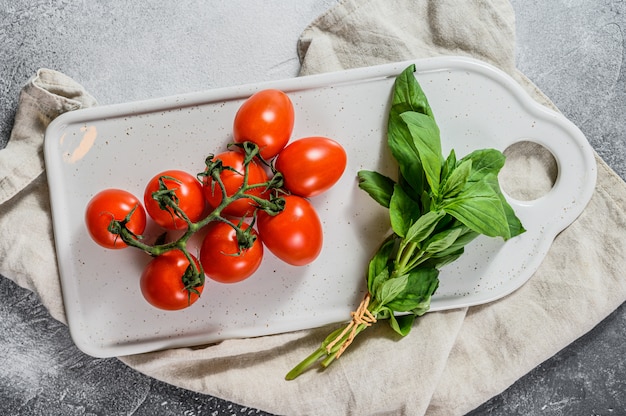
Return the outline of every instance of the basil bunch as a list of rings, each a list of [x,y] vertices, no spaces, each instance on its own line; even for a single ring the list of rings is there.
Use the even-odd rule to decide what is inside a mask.
[[[426,96],[414,75],[415,65],[410,65],[395,80],[387,133],[388,146],[399,167],[398,181],[374,171],[358,171],[359,186],[377,202],[388,209],[393,233],[385,239],[369,263],[367,275],[367,295],[358,310],[352,313],[353,319],[346,327],[329,335],[319,348],[287,374],[286,379],[293,379],[320,359],[324,368],[340,356],[357,334],[380,319],[388,319],[392,328],[403,337],[408,334],[416,317],[429,311],[431,298],[439,285],[439,268],[458,259],[464,252],[464,247],[479,235],[509,239],[526,231],[502,194],[497,176],[505,161],[504,155],[496,149],[477,150],[458,160],[453,149],[446,158],[442,153],[439,129]]]

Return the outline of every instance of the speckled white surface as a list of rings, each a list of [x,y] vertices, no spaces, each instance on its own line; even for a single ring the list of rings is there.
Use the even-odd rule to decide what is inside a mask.
[[[248,2],[243,1],[183,2],[98,2],[55,0],[0,0],[0,146],[8,140],[20,86],[41,66],[59,70],[79,80],[103,105],[246,83],[297,76],[296,38],[308,23],[337,1],[323,0]],[[134,415],[263,414],[263,412],[165,385],[129,369],[115,359],[92,359],[75,348],[66,327],[53,320],[35,296],[3,278],[0,284],[0,413],[14,415],[44,415],[129,414]],[[622,178],[626,178],[626,79],[623,74],[626,7],[623,1],[553,0],[512,0],[516,12],[518,67],[583,131],[595,149]],[[622,306],[590,333],[543,364],[500,395],[474,411],[470,415],[625,415],[626,351],[626,308]]]
[[[205,92],[78,111],[62,115],[51,124],[45,137],[45,154],[55,231],[55,239],[67,318],[75,342],[83,351],[96,356],[122,356],[171,347],[204,344],[234,337],[251,337],[321,326],[339,321],[357,307],[362,295],[365,267],[378,242],[378,236],[386,234],[389,226],[383,209],[368,203],[367,195],[354,186],[359,169],[376,169],[393,176],[396,168],[379,145],[364,147],[363,143],[384,143],[385,117],[394,77],[410,64],[406,62],[318,76],[211,90]],[[162,170],[177,168],[196,173],[203,171],[206,154],[222,152],[231,138],[232,119],[242,102],[256,90],[275,87],[289,93],[297,113],[293,139],[315,135],[330,136],[341,143],[350,157],[343,177],[330,191],[312,199],[324,228],[324,246],[317,260],[304,268],[286,265],[267,252],[259,270],[243,283],[227,285],[208,282],[200,300],[185,311],[163,312],[152,307],[140,297],[138,277],[150,257],[138,255],[135,250],[114,251],[103,249],[89,240],[82,220],[83,210],[94,193],[106,188],[120,188],[142,196],[146,181]],[[593,152],[583,134],[570,121],[534,102],[511,78],[481,61],[445,57],[416,61],[416,75],[427,95],[440,124],[444,155],[454,148],[459,158],[476,149],[495,148],[502,151],[524,139],[549,146],[560,170],[554,188],[541,198],[531,201],[509,200],[527,231],[511,241],[481,237],[468,246],[464,257],[442,270],[440,286],[432,301],[431,310],[436,311],[485,303],[503,297],[522,285],[540,265],[554,237],[583,211],[595,186],[596,173]],[[86,140],[93,146],[76,158],[67,157]],[[154,236],[146,235],[149,240],[162,232],[155,228]]]

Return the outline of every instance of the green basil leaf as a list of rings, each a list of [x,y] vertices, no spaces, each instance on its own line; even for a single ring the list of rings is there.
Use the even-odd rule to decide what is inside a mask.
[[[458,259],[464,252],[464,247],[476,238],[479,234],[455,220],[457,225],[451,227],[460,230],[459,236],[457,238],[449,247],[436,253],[432,253],[429,260],[422,263],[422,267],[432,267],[438,269]]]
[[[439,129],[434,119],[421,113],[409,111],[401,114],[400,117],[406,124],[413,139],[413,143],[416,149],[429,185],[432,191],[437,196],[441,177],[442,164],[444,162],[442,154]]]
[[[506,240],[525,232],[525,230],[519,219],[503,195],[497,177],[497,175],[505,163],[505,157],[500,151],[493,149],[481,149],[473,152],[464,157],[461,161],[468,160],[472,160],[472,171],[468,179],[468,186],[475,182],[484,181],[490,186],[500,202],[501,208],[507,223],[508,232],[501,232],[497,234]]]
[[[396,240],[394,235],[392,233],[381,245],[370,261],[368,267],[368,291],[372,294],[376,292],[377,288],[381,281],[386,280],[389,276],[389,272],[388,265],[393,252]]]
[[[408,128],[400,116],[392,113],[389,117],[388,125],[387,138],[388,146],[392,155],[398,164],[400,173],[415,192],[421,194],[426,188],[427,184],[424,171],[419,156],[419,154],[413,142],[413,138]]]
[[[464,247],[452,252],[445,251],[449,254],[443,255],[439,252],[436,257],[432,257],[423,263],[422,264],[423,267],[432,267],[438,269],[440,269],[445,266],[455,261],[463,255],[464,251]]]
[[[470,158],[459,163],[449,174],[444,182],[441,194],[443,198],[448,198],[456,196],[465,186],[472,171],[472,161]]]
[[[460,163],[468,160],[472,160],[472,171],[468,178],[468,182],[474,182],[482,180],[486,175],[497,174],[504,165],[505,161],[505,156],[500,151],[493,149],[481,149],[472,152],[461,159]]]
[[[407,194],[409,196],[420,205],[420,212],[424,212],[422,203],[423,185],[425,182],[425,178],[422,170],[422,178],[416,182],[414,177],[413,179],[413,185],[408,182],[404,177],[400,171],[398,179],[398,183]],[[422,187],[420,193],[413,187],[417,183]]]
[[[419,243],[425,240],[433,231],[439,222],[445,215],[445,211],[441,210],[436,211],[430,211],[419,217],[406,233],[405,240],[411,243]]]
[[[392,313],[389,317],[389,323],[391,327],[395,332],[404,337],[409,334],[412,328],[416,316],[413,314],[411,314],[396,316]]]
[[[390,278],[384,281],[375,289],[374,296],[378,301],[380,305],[386,305],[391,302],[397,297],[404,292],[407,285],[408,279],[408,275],[404,275],[396,277]]]
[[[456,155],[454,149],[451,149],[450,153],[443,166],[441,176],[442,180],[448,177],[451,172],[453,171],[457,164]]]
[[[389,207],[389,212],[392,229],[398,236],[403,237],[405,236],[407,231],[415,219],[419,218],[420,212],[420,205],[410,197],[399,184],[395,184]]]
[[[416,65],[409,65],[401,74],[397,76],[394,85],[387,129],[388,145],[399,166],[401,174],[406,180],[410,186],[418,195],[427,189],[427,183],[417,149],[414,144],[414,140],[408,128],[402,119],[401,114],[408,111],[419,113],[434,119],[432,110],[426,96],[414,75]]]
[[[518,217],[516,215],[513,209],[509,204],[501,193],[499,193],[502,205],[506,216],[509,229],[509,238],[517,236],[525,232],[526,231]]]
[[[453,228],[459,230],[459,234],[454,243],[444,250],[442,250],[437,253],[433,253],[431,257],[436,257],[434,258],[443,257],[452,254],[463,248],[477,237],[479,234],[472,230],[466,226],[462,224]]]
[[[381,294],[382,286],[385,282],[389,280],[390,273],[388,268],[382,268],[378,274],[372,274],[370,278],[368,278],[368,290],[370,294],[377,298]]]
[[[446,229],[452,228],[455,227],[463,226],[464,225],[455,218],[444,211],[444,216],[437,224],[437,225],[434,230],[431,234],[440,232]]]
[[[430,309],[430,305],[432,296],[428,296],[420,305],[412,310],[410,312],[416,316],[421,316],[425,314]]]
[[[436,234],[427,240],[424,246],[423,251],[430,253],[436,253],[441,252],[449,248],[457,239],[462,233],[462,229],[458,228],[453,228],[441,232]]]
[[[414,74],[416,68],[413,64],[404,69],[401,74],[397,76],[394,83],[392,103],[391,113],[397,115],[407,111],[415,111],[433,117],[433,113],[427,98]]]
[[[434,294],[439,284],[439,278],[438,280],[439,271],[434,268],[419,267],[406,275],[406,283],[403,292],[399,293],[394,299],[386,303],[386,306],[397,312],[411,312],[419,315],[424,313],[429,309],[431,296]]]
[[[504,213],[509,231],[508,236],[502,236],[505,240],[512,237],[516,236],[526,231],[522,225],[521,222],[505,198],[501,191],[498,181],[497,177],[488,183],[492,186],[494,191],[498,197]]]
[[[377,202],[385,208],[389,208],[389,204],[393,193],[394,181],[386,176],[374,171],[362,170],[358,172],[359,187],[365,191]]]
[[[485,176],[482,180],[467,185],[456,197],[443,201],[442,208],[446,212],[453,216],[469,228],[479,233],[492,237],[499,236],[506,239],[511,238],[511,233],[506,213],[502,203],[502,199],[494,189],[494,181],[497,188],[497,178],[493,173]]]
[[[432,210],[431,208],[433,204],[432,198],[431,198],[430,194],[425,191],[421,194],[421,198],[422,212],[427,212]]]

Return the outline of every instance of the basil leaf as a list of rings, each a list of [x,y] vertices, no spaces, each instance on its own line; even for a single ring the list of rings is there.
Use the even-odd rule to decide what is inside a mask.
[[[377,315],[377,320],[380,320],[389,319],[390,317],[393,313],[389,308],[382,306],[384,307],[381,307]]]
[[[416,193],[421,194],[426,188],[427,183],[425,177],[425,173],[420,160],[418,152],[413,142],[413,138],[408,128],[399,115],[395,115],[391,113],[388,121],[387,142],[392,155],[398,164],[401,175]]]
[[[382,287],[389,279],[390,273],[388,268],[383,268],[385,269],[381,269],[379,273],[375,275],[372,274],[372,278],[368,279],[368,292],[378,298],[379,294],[381,293]]]
[[[436,234],[432,237],[426,241],[425,246],[422,250],[428,253],[436,253],[441,252],[449,248],[457,239],[461,235],[462,231],[460,228],[452,228],[454,229],[449,229]]]
[[[443,256],[438,255],[437,257],[432,257],[422,264],[424,268],[425,267],[431,267],[439,269],[457,260],[464,252],[464,248],[461,248],[456,251],[450,253]]]
[[[444,161],[442,155],[439,129],[434,119],[421,113],[409,111],[405,112],[400,115],[401,119],[405,122],[413,139],[413,145],[415,146],[429,185],[434,194],[437,195],[441,176],[442,165]]]
[[[468,177],[467,184],[469,187],[473,183],[483,181],[492,188],[493,193],[499,200],[499,204],[506,221],[507,232],[501,231],[497,234],[505,239],[505,240],[525,232],[523,226],[511,207],[506,200],[502,192],[498,182],[497,175],[505,163],[505,156],[497,150],[493,149],[481,149],[473,152],[464,157],[461,161],[472,160],[472,171]],[[492,236],[494,235],[486,234]]]
[[[441,258],[449,255],[454,253],[463,248],[477,237],[479,234],[464,225],[460,225],[453,228],[459,230],[459,234],[454,243],[445,249],[431,255],[431,257],[437,258]]]
[[[422,264],[422,267],[431,267],[439,269],[444,266],[458,259],[464,252],[464,247],[476,238],[479,234],[464,225],[457,222],[457,225],[450,229],[454,229],[459,230],[459,235],[454,242],[454,243],[445,249],[435,253],[431,253],[430,258]]]
[[[443,198],[448,198],[456,196],[465,186],[472,172],[472,167],[473,163],[471,158],[460,162],[458,166],[455,167],[447,177],[443,185],[441,194]]]
[[[395,244],[395,240],[394,235],[390,235],[381,245],[376,253],[369,262],[368,269],[368,279],[367,281],[369,293],[375,293],[376,290],[381,281],[386,280],[389,276],[388,264],[392,255]]]
[[[438,275],[439,271],[434,268],[429,268],[421,267],[406,275],[406,282],[403,291],[395,296],[395,298],[387,302],[385,305],[395,312],[411,312],[420,315],[426,312],[430,306],[430,299],[438,287],[439,283]]]
[[[488,183],[492,188],[494,192],[498,197],[502,206],[505,216],[507,220],[507,224],[509,229],[509,237],[504,237],[505,239],[509,238],[514,237],[526,231],[518,217],[516,215],[514,211],[507,201],[502,193],[497,176],[495,174],[489,177]]]
[[[431,197],[430,194],[425,191],[424,191],[421,196],[422,212],[424,212],[431,211],[432,203],[433,202]]]
[[[449,154],[449,155],[444,164],[442,170],[442,175],[441,173],[442,180],[448,177],[452,171],[453,171],[457,164],[456,155],[454,149],[452,149]]]
[[[398,183],[407,194],[409,196],[416,202],[420,205],[420,212],[424,212],[422,201],[422,194],[424,193],[423,186],[425,182],[425,178],[422,170],[421,180],[420,178],[417,182],[413,177],[413,184],[418,183],[422,190],[418,193],[414,187],[405,179],[401,172],[399,173]]]
[[[362,170],[358,172],[359,187],[364,190],[377,202],[385,208],[389,208],[392,193],[395,182],[386,176],[374,171]]]
[[[408,275],[404,275],[400,276],[391,278],[384,281],[375,289],[374,295],[380,304],[386,306],[402,293],[404,292],[407,285],[408,279]]]
[[[469,184],[455,197],[448,200],[444,200],[442,208],[446,212],[453,216],[469,228],[479,233],[492,237],[500,236],[505,239],[511,238],[511,232],[507,216],[500,196],[494,189],[494,181],[497,188],[497,177],[493,174],[488,174],[482,180]]]
[[[392,329],[401,336],[405,336],[409,334],[412,328],[412,326],[415,320],[416,315],[411,314],[396,316],[392,313],[389,317],[389,323]]]
[[[426,96],[414,75],[416,65],[409,65],[401,74],[397,76],[394,85],[387,129],[388,145],[394,158],[398,163],[400,172],[412,189],[419,195],[426,189],[426,184],[422,164],[419,158],[418,150],[415,146],[413,137],[401,117],[402,113],[409,111],[420,113],[434,119],[433,113]]]
[[[415,111],[433,117],[433,113],[426,96],[416,79],[414,73],[416,69],[414,63],[406,68],[401,74],[396,77],[393,90],[392,107],[390,113],[398,115],[406,111]]]
[[[472,152],[461,159],[460,164],[470,159],[472,162],[472,170],[470,175],[468,178],[468,182],[476,182],[491,174],[497,174],[504,165],[505,161],[505,158],[503,154],[497,150],[493,149],[481,149]]]
[[[510,206],[501,193],[499,193],[502,205],[506,216],[509,229],[509,238],[517,236],[525,232],[526,231],[522,224],[520,220],[516,215],[512,207]]]
[[[389,207],[389,212],[392,229],[399,237],[404,237],[411,224],[420,216],[420,205],[410,197],[399,184],[394,185],[394,190]]]
[[[430,211],[419,217],[415,223],[410,227],[406,234],[405,239],[407,242],[414,243],[419,243],[426,239],[433,231],[441,219],[445,216],[445,212],[441,210],[437,211]]]

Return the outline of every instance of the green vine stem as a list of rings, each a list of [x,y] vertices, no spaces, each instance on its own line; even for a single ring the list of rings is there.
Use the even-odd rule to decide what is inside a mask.
[[[272,193],[272,197],[265,199],[246,193],[252,189],[264,187],[267,191],[276,190],[282,186],[282,176],[277,171],[267,182],[256,184],[249,184],[249,165],[256,158],[260,158],[258,146],[249,142],[231,145],[240,147],[244,153],[244,172],[238,172],[244,177],[241,187],[233,194],[229,196],[220,175],[225,170],[231,170],[236,172],[233,168],[225,166],[211,154],[205,158],[206,170],[198,175],[198,179],[209,176],[213,184],[217,184],[222,194],[222,202],[202,219],[193,223],[178,205],[175,193],[176,188],[167,188],[163,179],[173,179],[166,176],[159,178],[160,188],[151,195],[158,202],[161,209],[169,210],[171,214],[184,220],[187,226],[185,232],[175,240],[167,243],[160,243],[148,244],[142,241],[145,237],[136,235],[126,227],[137,206],[122,220],[112,220],[108,227],[109,232],[117,235],[129,246],[137,248],[154,257],[161,255],[172,250],[181,250],[189,262],[189,268],[182,280],[187,282],[185,286],[190,292],[204,283],[204,272],[193,259],[187,248],[188,241],[194,234],[211,222],[219,221],[229,223],[236,231],[241,250],[250,247],[254,241],[249,241],[253,237],[251,233],[241,229],[243,218],[238,224],[234,224],[221,215],[224,208],[236,200],[244,198],[249,199],[256,207],[252,222],[256,217],[256,210],[260,209],[272,214],[278,214],[284,207],[284,200],[278,196],[278,192]]]

